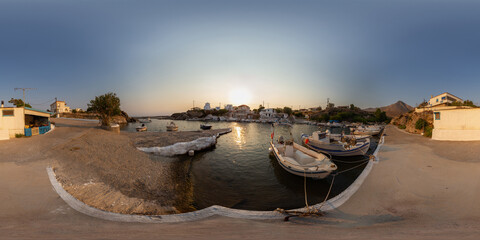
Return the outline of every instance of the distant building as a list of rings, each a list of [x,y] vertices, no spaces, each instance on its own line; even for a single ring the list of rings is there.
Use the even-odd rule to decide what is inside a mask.
[[[215,107],[215,111],[216,109],[217,111],[220,110],[220,107]]]
[[[206,102],[204,106],[204,110],[211,110],[211,108],[210,103]]]
[[[61,113],[70,112],[70,107],[67,106],[65,101],[56,101],[50,105],[50,111],[54,113]]]
[[[6,140],[4,139],[14,138],[16,134],[20,134],[28,136],[42,134],[50,130],[50,113],[48,112],[30,108],[26,107],[0,107],[0,140]]]
[[[432,95],[429,101],[428,102],[428,106],[432,107],[435,106],[446,106],[448,103],[457,102],[463,103],[463,101],[461,98],[454,96],[454,95],[447,92],[446,92],[439,95],[435,96]]]
[[[480,108],[472,108],[468,109],[456,109],[438,110],[433,112],[434,126],[432,134],[432,139],[437,140],[462,141],[476,141],[480,140]]]
[[[226,106],[225,104],[225,109],[228,111],[233,111],[234,109],[232,104],[227,104]]]
[[[272,108],[265,108],[267,109],[262,109],[260,112],[260,118],[265,119],[271,118],[275,117],[275,110]]]
[[[241,105],[234,108],[234,112],[233,117],[234,117],[238,119],[246,119],[251,112],[250,107],[246,105]]]

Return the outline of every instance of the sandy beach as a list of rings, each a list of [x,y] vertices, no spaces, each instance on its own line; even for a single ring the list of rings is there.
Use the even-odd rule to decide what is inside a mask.
[[[0,143],[0,202],[0,238],[45,239],[79,238],[84,239],[156,239],[160,238],[177,239],[242,239],[246,238],[265,239],[292,238],[359,239],[477,239],[480,233],[480,190],[480,142],[439,142],[417,135],[407,134],[391,126],[387,126],[385,142],[379,153],[380,162],[376,164],[360,189],[340,208],[319,218],[293,218],[288,222],[247,220],[216,216],[201,221],[171,224],[150,224],[109,222],[84,215],[69,207],[52,188],[45,170],[46,166],[55,166],[60,178],[73,187],[88,183],[96,183],[95,190],[123,202],[130,207],[118,210],[161,212],[175,211],[171,206],[172,197],[175,193],[174,189],[168,188],[168,177],[157,173],[165,170],[161,164],[152,163],[147,154],[134,149],[135,139],[125,134],[114,134],[96,128],[96,123],[59,119],[55,130],[47,135],[8,140]],[[166,201],[152,201],[155,197]],[[135,209],[129,204],[137,204]],[[92,196],[99,195],[92,191]]]

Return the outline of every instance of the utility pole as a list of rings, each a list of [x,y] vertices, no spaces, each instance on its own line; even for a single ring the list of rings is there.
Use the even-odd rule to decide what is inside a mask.
[[[25,91],[28,90],[35,90],[35,88],[14,88],[15,92],[17,90],[23,90],[23,96],[24,108],[26,104]]]

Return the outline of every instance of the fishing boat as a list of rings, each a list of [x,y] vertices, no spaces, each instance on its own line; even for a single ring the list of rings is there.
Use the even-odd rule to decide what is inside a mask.
[[[178,130],[178,126],[173,122],[169,122],[171,123],[166,126],[167,131],[176,131]]]
[[[373,126],[359,126],[355,128],[351,128],[351,132],[355,135],[368,135],[373,136],[377,135],[381,132],[382,128],[383,127],[371,125]]]
[[[147,126],[146,128],[145,124],[140,125],[142,126],[137,126],[136,129],[137,132],[140,132],[147,131]]]
[[[212,126],[210,125],[205,124],[201,124],[200,127],[200,128],[204,130],[208,130],[212,128]]]
[[[325,178],[338,168],[331,160],[329,157],[321,153],[315,152],[291,141],[286,142],[280,141],[274,142],[273,139],[270,143],[272,152],[281,167],[288,172],[299,176],[320,179]]]
[[[144,119],[139,119],[139,122],[142,123],[150,123],[153,121],[149,118],[142,118]]]
[[[361,156],[366,154],[370,147],[370,138],[366,137],[362,138],[358,138],[350,136],[342,136],[339,138],[335,136],[330,136],[329,132],[314,131],[311,136],[304,134],[302,136],[302,142],[309,148],[315,151],[329,154],[333,156]]]

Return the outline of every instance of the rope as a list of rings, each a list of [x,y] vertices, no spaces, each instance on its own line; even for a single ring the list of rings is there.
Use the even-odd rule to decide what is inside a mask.
[[[363,159],[356,161],[344,161],[336,159],[332,159],[333,161],[343,163],[348,163],[346,164],[350,163],[350,164],[363,162],[368,160],[364,159]]]
[[[304,188],[305,204],[307,209],[309,208],[307,196],[306,180],[306,173],[304,168]]]
[[[320,208],[323,207],[324,204],[327,200],[331,192],[335,179],[336,175],[333,175],[332,182],[330,186],[329,190],[323,202],[322,202],[318,208],[318,209],[322,209]]]
[[[335,174],[333,175],[335,176],[348,171],[352,170],[361,166],[369,162],[370,160],[371,159],[367,160],[364,160],[366,161],[358,165],[342,171],[338,172]]]

